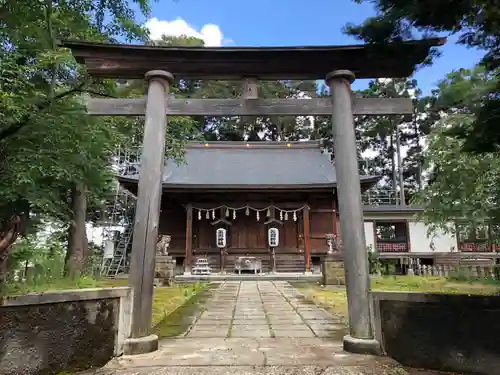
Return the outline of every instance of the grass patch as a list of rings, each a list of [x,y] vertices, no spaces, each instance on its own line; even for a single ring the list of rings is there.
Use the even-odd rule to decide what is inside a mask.
[[[67,278],[57,278],[46,280],[34,280],[22,283],[7,283],[4,287],[2,295],[6,296],[23,295],[31,293],[40,293],[50,291],[70,289],[75,289],[94,288],[103,286],[103,281],[94,279],[89,277],[82,277],[74,280]]]
[[[326,288],[313,284],[302,284],[295,286],[303,295],[306,300],[322,307],[331,312],[338,315],[346,322],[348,314],[346,295],[345,289],[339,288]]]
[[[500,294],[500,283],[490,280],[484,280],[484,282],[477,280],[466,282],[451,281],[444,277],[401,276],[383,276],[371,278],[371,289],[375,291],[396,291],[459,294],[488,295],[495,295]],[[332,312],[340,316],[347,322],[348,313],[347,306],[346,293],[344,288],[331,286],[323,287],[318,284],[305,284],[294,284],[297,289],[303,294],[305,299],[310,302],[319,305]]]
[[[500,284],[495,280],[482,280],[466,281],[462,282],[458,281],[451,281],[444,277],[401,276],[385,276],[383,277],[373,277],[371,280],[371,289],[375,291],[397,291],[420,292],[434,293],[461,294],[490,295],[494,295],[500,293]]]
[[[185,285],[174,285],[170,287],[155,288],[153,299],[153,303],[152,326],[154,327],[171,314],[175,310],[184,304],[206,288],[206,284],[200,283]]]
[[[185,332],[201,313],[204,309],[204,303],[210,296],[210,290],[216,286],[205,283],[199,283],[187,285],[179,285],[177,289],[174,287],[156,289],[153,301],[153,331],[159,338],[174,337],[179,335]]]

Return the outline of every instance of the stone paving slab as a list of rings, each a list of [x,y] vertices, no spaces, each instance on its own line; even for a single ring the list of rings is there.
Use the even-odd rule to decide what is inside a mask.
[[[211,300],[205,305],[205,310],[187,333],[185,337],[210,337],[212,331],[212,337],[223,337],[223,332],[230,333],[231,337],[243,337],[268,338],[272,336],[281,337],[328,337],[341,338],[344,334],[345,328],[339,318],[316,306],[305,302],[298,292],[286,281],[229,281],[220,284],[217,289],[213,292]]]
[[[262,325],[268,326],[268,322],[265,318],[261,319],[251,319],[253,320],[247,319],[234,319],[232,322],[233,327],[236,326],[244,325],[250,327]]]
[[[225,339],[217,338],[187,338],[162,340],[158,351],[152,353],[133,356],[125,356],[112,360],[105,368],[112,369],[170,366],[288,366],[309,366],[313,365],[328,366],[358,366],[393,362],[385,358],[349,354],[342,352],[342,343],[314,337],[308,338],[256,338],[242,337]]]
[[[202,315],[200,319],[213,321],[214,322],[222,322],[231,321],[232,317],[233,316],[204,316]],[[196,322],[195,324],[197,324]]]
[[[282,325],[301,324],[305,322],[299,317],[284,317],[282,318],[269,318],[269,323],[274,326],[275,325]]]
[[[316,337],[314,333],[310,330],[298,330],[294,331],[284,330],[277,330],[273,328],[274,337],[279,338],[301,338]],[[330,336],[326,336],[324,337],[328,337]]]
[[[242,330],[232,330],[230,336],[232,338],[261,338],[272,337],[271,332],[267,327],[266,329],[262,329]]]
[[[308,322],[309,327],[314,330],[336,331],[341,331],[345,329],[345,326],[341,324],[337,324],[323,323],[318,324],[312,323],[315,321],[310,321],[312,322]]]
[[[226,329],[227,330],[231,326],[230,322],[225,323],[227,324],[211,325],[199,325],[193,326],[191,330],[189,331],[191,332],[195,330],[202,331],[218,331]]]
[[[202,331],[194,331],[189,334],[190,339],[191,338],[220,338],[222,339],[227,337],[228,336],[227,332],[222,332]]]
[[[319,375],[383,375],[403,373],[398,370],[389,370],[397,365],[393,364],[389,365],[385,364],[373,363],[368,366],[364,365],[316,366],[312,365],[308,366],[189,366],[163,367],[159,366],[142,368],[135,368],[115,370],[111,369],[107,369],[93,370],[78,375],[139,375],[145,374],[152,375]],[[417,372],[411,371],[406,374],[413,375],[439,375],[439,373],[419,371]]]

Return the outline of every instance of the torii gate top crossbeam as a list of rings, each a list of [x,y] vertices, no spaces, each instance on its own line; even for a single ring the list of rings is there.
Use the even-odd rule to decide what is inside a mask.
[[[290,47],[173,47],[109,44],[73,41],[60,42],[59,46],[69,48],[78,62],[84,64],[91,76],[104,78],[143,79],[148,71],[160,69],[167,71],[179,78],[202,79],[241,79],[242,77],[253,76],[261,80],[293,79],[304,80],[324,79],[329,72],[338,69],[349,69],[358,78],[392,78],[407,77],[412,74],[416,65],[423,62],[428,55],[430,48],[444,44],[447,39],[438,38],[386,44],[376,44],[340,46]]]

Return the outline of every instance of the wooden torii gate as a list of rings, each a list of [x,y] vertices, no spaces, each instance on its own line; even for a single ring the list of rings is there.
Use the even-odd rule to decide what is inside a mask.
[[[157,350],[159,338],[151,334],[151,323],[155,252],[158,231],[165,144],[165,133],[168,115],[229,116],[300,116],[331,115],[334,144],[341,231],[349,314],[349,334],[344,339],[344,350],[360,353],[378,353],[381,347],[375,339],[370,317],[368,261],[366,251],[353,115],[376,115],[413,114],[411,98],[352,98],[351,84],[355,78],[389,78],[410,76],[416,65],[424,61],[431,47],[442,45],[445,39],[430,39],[393,44],[313,47],[217,48],[119,45],[66,41],[59,46],[69,48],[78,62],[85,65],[89,74],[95,78],[146,79],[149,83],[146,97],[135,99],[89,99],[87,107],[90,115],[145,116],[145,126],[132,250],[132,261],[128,283],[134,288],[131,334],[123,350],[129,355]],[[185,79],[240,79],[244,81],[243,99],[170,99],[167,95],[175,77]],[[307,80],[325,79],[331,91],[331,98],[297,99],[257,99],[257,79],[264,80],[280,80],[284,79]]]

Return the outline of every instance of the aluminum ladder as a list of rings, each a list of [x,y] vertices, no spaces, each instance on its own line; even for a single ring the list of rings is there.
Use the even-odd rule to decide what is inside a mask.
[[[133,224],[128,224],[125,228],[124,232],[120,234],[117,245],[114,252],[113,258],[107,260],[107,264],[105,264],[104,269],[105,269],[104,276],[109,277],[116,277],[120,271],[125,271],[126,267],[125,260],[126,262],[126,254],[132,237],[133,229]]]

